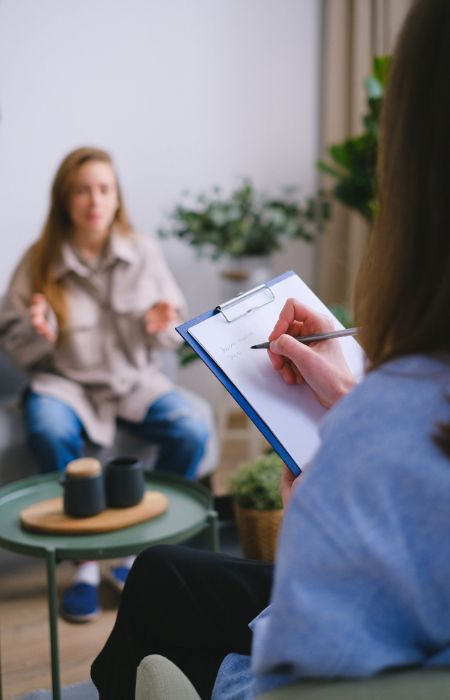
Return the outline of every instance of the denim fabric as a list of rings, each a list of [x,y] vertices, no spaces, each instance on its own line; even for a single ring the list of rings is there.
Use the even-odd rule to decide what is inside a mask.
[[[118,424],[135,435],[159,446],[159,452],[155,468],[161,471],[169,472],[194,478],[199,463],[203,455],[208,437],[208,430],[204,421],[185,397],[174,389],[157,400],[149,407],[143,422],[137,423],[118,418]],[[53,397],[36,393],[30,390],[26,394],[24,403],[25,419],[29,446],[37,463],[39,472],[63,471],[68,462],[83,455],[85,434],[82,422],[70,406]]]
[[[159,445],[159,451],[155,469],[161,471],[182,475],[190,479],[194,478],[200,461],[204,453],[208,436],[208,429],[206,423],[197,413],[195,409],[185,397],[176,390],[172,390],[158,399],[150,406],[144,419],[140,424],[119,418],[118,423],[131,433],[149,442]]]
[[[246,655],[235,653],[230,653],[223,660],[218,673],[211,697],[211,700],[249,700],[254,697],[254,681],[251,669],[251,657]],[[283,685],[292,683],[293,679],[291,675],[281,672],[270,675],[266,674],[259,690],[258,695],[262,692],[267,693]]]
[[[36,394],[30,390],[25,394],[24,405],[24,412],[28,444],[40,473],[47,473],[55,471],[63,471],[69,462],[82,456],[85,437],[82,423],[75,412],[70,406],[51,396]]]

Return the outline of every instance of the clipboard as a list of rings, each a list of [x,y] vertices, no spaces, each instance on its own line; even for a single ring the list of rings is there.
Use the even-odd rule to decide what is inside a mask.
[[[230,380],[225,373],[193,336],[189,334],[189,329],[216,314],[221,313],[230,324],[236,319],[230,313],[232,309],[236,309],[241,303],[246,301],[250,302],[249,310],[242,310],[242,314],[257,310],[259,301],[255,296],[264,288],[269,290],[277,283],[294,274],[292,270],[271,279],[264,284],[246,292],[176,327],[178,332],[188,344],[198,355],[232,396],[295,476],[300,474],[301,470],[294,460],[268,426],[260,417],[246,398]]]
[[[295,437],[285,424],[274,430],[269,408],[263,410],[260,397],[255,397],[248,385],[242,391],[242,383],[238,382],[228,363],[226,372],[215,358],[218,351],[212,352],[197,339],[203,336],[199,329],[205,330],[211,324],[221,327],[220,334],[225,337],[234,332],[233,324],[242,328],[252,327],[254,331],[264,316],[267,334],[272,328],[288,296],[298,296],[295,291],[284,296],[284,290],[299,289],[309,298],[302,299],[321,312],[325,312],[333,318],[336,327],[343,328],[339,322],[294,271],[290,270],[209,310],[178,326],[176,330],[203,361],[236,401],[295,476],[301,473],[301,468],[311,457],[320,442],[318,425],[326,410],[321,406],[308,387],[288,387],[272,368],[264,350],[251,351],[262,355],[252,356],[252,364],[264,365],[265,376],[260,374],[262,381],[276,382],[276,390],[273,394],[268,391],[265,399],[267,408],[273,399],[274,406],[278,400],[278,410],[287,412],[296,432],[297,420],[301,421],[295,401],[304,401],[299,397],[302,391],[312,409],[308,415],[311,426],[306,425],[305,433],[312,445],[301,445],[300,451],[295,448]],[[363,373],[363,353],[353,338],[346,338],[344,342],[355,344],[359,350],[353,363],[349,363],[355,375]],[[267,335],[259,334],[252,343],[244,337],[245,352],[255,342],[266,340]],[[254,382],[256,393],[261,391],[258,377]],[[220,314],[216,322],[211,319]],[[247,368],[249,362],[247,354]]]

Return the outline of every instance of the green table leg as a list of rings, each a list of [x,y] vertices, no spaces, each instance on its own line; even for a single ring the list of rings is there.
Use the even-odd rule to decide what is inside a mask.
[[[59,669],[58,637],[57,616],[56,572],[56,559],[54,550],[47,550],[47,555],[46,559],[47,569],[48,600],[49,616],[50,637],[51,657],[52,689],[52,694],[53,700],[61,700],[60,676]]]
[[[208,532],[208,543],[211,550],[215,552],[219,552],[220,550],[219,534],[218,523],[218,516],[217,512],[212,510],[208,512],[207,516]]]

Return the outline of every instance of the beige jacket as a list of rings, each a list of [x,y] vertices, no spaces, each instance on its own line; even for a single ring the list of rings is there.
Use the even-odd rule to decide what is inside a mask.
[[[149,405],[173,387],[168,378],[161,373],[153,351],[155,347],[175,348],[180,339],[174,328],[148,335],[144,326],[144,314],[152,305],[161,300],[173,302],[182,317],[185,313],[185,301],[155,241],[138,233],[124,235],[113,231],[106,253],[94,269],[80,259],[70,245],[64,244],[60,258],[53,272],[55,278],[64,280],[68,303],[68,320],[66,328],[59,333],[55,344],[36,334],[28,318],[31,293],[30,249],[24,256],[13,274],[0,315],[0,345],[17,365],[29,372],[31,386],[34,391],[55,397],[69,404],[78,414],[91,441],[103,445],[110,445],[114,439],[115,421],[118,416],[134,421],[142,421]],[[57,330],[55,317],[52,313],[49,320]]]

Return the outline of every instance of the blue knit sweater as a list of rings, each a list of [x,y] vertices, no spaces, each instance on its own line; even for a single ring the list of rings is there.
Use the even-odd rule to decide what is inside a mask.
[[[387,364],[372,373],[328,413],[323,423],[322,445],[304,473],[287,509],[280,538],[271,605],[253,621],[252,659],[231,653],[220,667],[212,700],[246,700],[268,689],[304,677],[368,676],[392,667],[414,665],[427,666],[450,665],[450,461],[431,439],[440,421],[450,421],[450,363],[412,355]]]

